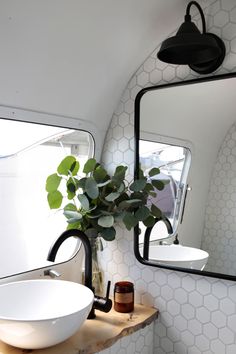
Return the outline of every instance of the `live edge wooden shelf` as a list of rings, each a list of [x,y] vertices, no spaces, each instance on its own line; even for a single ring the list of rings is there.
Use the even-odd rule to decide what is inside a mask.
[[[142,305],[135,305],[134,311],[132,314],[126,313],[125,314],[116,312],[112,309],[109,313],[104,313],[96,310],[96,319],[92,320],[86,320],[85,322],[78,332],[67,340],[62,343],[49,348],[33,350],[21,349],[12,347],[0,341],[0,354],[25,354],[29,353],[38,354],[91,354],[96,353],[110,347],[118,340],[123,337],[131,334],[145,327],[153,322],[158,316],[158,312],[156,309],[147,307]]]

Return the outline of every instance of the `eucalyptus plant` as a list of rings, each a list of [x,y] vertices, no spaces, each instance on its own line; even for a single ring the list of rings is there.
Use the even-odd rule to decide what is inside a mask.
[[[74,156],[66,156],[59,165],[56,172],[48,176],[46,182],[47,200],[51,209],[62,209],[68,224],[67,229],[78,229],[88,234],[94,231],[104,239],[108,241],[114,240],[116,233],[114,226],[117,222],[122,222],[129,231],[140,222],[143,222],[146,227],[153,226],[155,222],[155,218],[162,218],[162,211],[150,201],[156,196],[156,190],[162,190],[165,184],[163,181],[151,178],[161,173],[158,168],[153,168],[149,171],[148,176],[144,176],[144,172],[140,169],[139,179],[129,182],[126,179],[127,166],[117,166],[113,175],[109,175],[105,168],[93,158],[88,159],[83,168],[83,177],[79,177],[80,163]]]

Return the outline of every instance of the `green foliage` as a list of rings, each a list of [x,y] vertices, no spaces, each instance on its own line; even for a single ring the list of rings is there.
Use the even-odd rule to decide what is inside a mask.
[[[51,209],[56,209],[60,208],[63,198],[63,197],[60,191],[56,190],[56,191],[49,192],[47,198],[48,199],[48,203]]]
[[[152,198],[156,196],[156,190],[162,190],[165,185],[163,181],[150,178],[159,174],[161,170],[154,168],[149,171],[149,176],[145,176],[140,168],[139,178],[129,183],[126,180],[127,166],[119,165],[112,176],[93,158],[87,160],[82,171],[84,177],[79,177],[80,164],[74,156],[67,156],[62,160],[57,169],[57,172],[50,175],[46,181],[46,190],[48,193],[48,204],[51,209],[62,209],[68,224],[67,229],[71,229],[75,228],[84,231],[94,233],[94,230],[103,238],[108,241],[114,240],[116,233],[114,226],[116,222],[122,222],[129,231],[140,222],[143,222],[146,227],[154,225],[156,217],[162,217],[162,213],[160,209],[152,203]]]

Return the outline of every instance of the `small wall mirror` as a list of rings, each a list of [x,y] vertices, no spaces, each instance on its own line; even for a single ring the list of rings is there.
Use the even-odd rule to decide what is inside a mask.
[[[142,223],[135,228],[134,243],[135,254],[139,261],[148,265],[172,269],[222,278],[235,280],[236,272],[236,123],[235,96],[236,78],[235,74],[224,75],[143,89],[136,97],[135,106],[135,142],[136,146],[135,157],[136,166],[135,173],[137,177],[139,164],[147,175],[150,168],[157,167],[161,170],[157,178],[166,182],[163,191],[158,191],[154,201],[162,211],[168,223],[161,221],[157,222],[153,228],[147,229]]]
[[[58,165],[65,156],[71,154],[77,156],[82,164],[94,154],[94,142],[90,133],[80,130],[26,122],[7,119],[0,119],[0,190],[1,202],[0,225],[0,238],[1,242],[0,253],[0,278],[47,266],[51,263],[46,261],[49,250],[53,242],[67,227],[64,215],[61,211],[50,210],[47,200],[47,194],[45,187],[47,177],[56,171]],[[61,262],[70,259],[78,248],[80,243],[76,240],[70,239],[61,249],[56,261]],[[34,115],[28,112],[29,117]]]

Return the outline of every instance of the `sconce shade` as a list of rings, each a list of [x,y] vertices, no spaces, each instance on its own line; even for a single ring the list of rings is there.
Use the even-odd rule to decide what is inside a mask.
[[[207,33],[205,19],[203,12],[199,4],[195,1],[191,1],[188,5],[185,17],[185,20],[180,27],[175,36],[167,38],[162,44],[158,53],[157,56],[161,61],[172,64],[185,65],[189,65],[192,70],[202,74],[207,74],[216,70],[223,62],[225,55],[225,46],[223,42],[219,37],[212,33]],[[192,5],[196,5],[201,15],[203,32],[201,33],[195,24],[191,21],[191,17],[189,13]]]
[[[188,65],[198,63],[198,64],[211,61],[217,58],[221,53],[220,49],[214,37],[207,33],[201,34],[196,25],[192,22],[184,22],[179,29],[177,33],[174,37],[167,38],[162,44],[157,56],[161,61],[173,64],[179,64]]]

